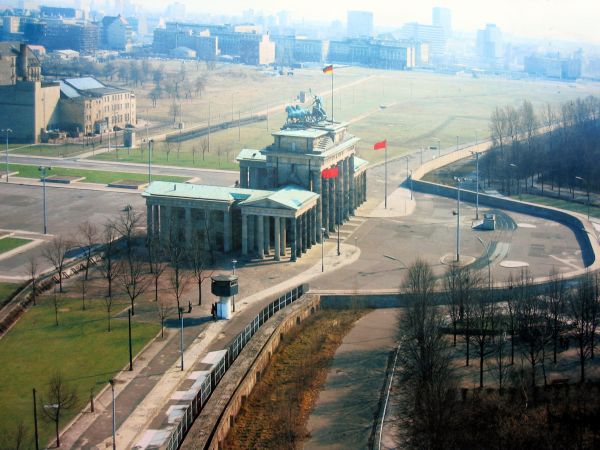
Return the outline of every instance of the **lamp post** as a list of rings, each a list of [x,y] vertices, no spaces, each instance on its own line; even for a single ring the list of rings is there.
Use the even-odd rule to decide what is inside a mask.
[[[518,167],[516,164],[512,163],[508,164],[513,168],[515,169],[515,177],[517,181],[517,188],[519,197],[519,201],[523,200],[522,199],[520,185],[520,180],[518,177]]]
[[[37,411],[36,390],[34,387],[32,391],[33,393],[33,406],[34,424],[34,428],[35,450],[39,450],[39,437],[38,428]]]
[[[479,152],[470,152],[475,155],[476,161],[476,220],[480,219],[479,218],[478,211],[479,213]]]
[[[41,173],[42,184],[43,192],[43,233],[47,235],[47,218],[46,195],[46,171],[50,171],[52,168],[48,166],[39,166],[38,169]]]
[[[455,181],[457,181],[457,210],[456,215],[457,215],[456,238],[456,262],[460,262],[460,184],[462,180],[455,176]]]
[[[326,230],[322,226],[321,231],[321,247],[322,265],[322,272],[324,272],[324,234]]]
[[[585,183],[586,187],[587,195],[587,218],[589,221],[590,217],[590,195],[589,188],[587,180],[579,176],[575,176],[575,179],[579,180]]]
[[[404,158],[406,161],[406,177],[408,177],[408,173],[409,171],[408,167],[409,157],[408,155],[401,157]]]
[[[434,138],[436,137],[432,138],[435,142],[436,140],[438,144],[437,146],[438,152],[438,157],[442,156],[441,155],[441,140],[438,138]]]
[[[6,133],[6,150],[5,148],[6,156],[6,181],[8,184],[9,180],[9,163],[8,144],[8,133],[13,133],[12,129],[8,128],[6,129],[0,130],[5,133]]]
[[[490,266],[489,249],[489,242],[486,244],[479,236],[475,236],[478,241],[483,247],[486,253],[486,257],[488,270],[488,288],[491,292],[491,270]]]
[[[181,371],[185,370],[184,369],[184,359],[183,338],[183,308],[179,306],[180,326],[180,343],[181,363]]]
[[[236,265],[238,261],[235,259],[234,259],[230,262],[232,262],[232,275],[235,275],[235,271]],[[235,312],[235,295],[233,295],[232,298],[232,312]],[[279,249],[276,250],[279,251]]]
[[[112,446],[113,450],[116,450],[116,419],[115,396],[115,380],[111,378],[109,381],[111,387],[112,395]]]
[[[133,372],[132,351],[132,335],[131,320],[132,312],[131,308],[129,309],[128,310],[128,332],[129,352],[129,370]]]
[[[148,183],[151,183],[151,168],[152,152],[154,144],[154,140],[153,139],[148,141]]]

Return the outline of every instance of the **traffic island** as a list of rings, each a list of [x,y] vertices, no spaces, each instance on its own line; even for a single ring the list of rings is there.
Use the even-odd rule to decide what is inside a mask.
[[[115,188],[128,189],[137,190],[145,188],[149,184],[146,182],[127,179],[123,179],[121,180],[117,180],[108,184],[108,187]]]
[[[70,184],[83,181],[85,177],[76,176],[58,175],[51,175],[44,178],[47,183]],[[40,178],[40,182],[44,180]]]

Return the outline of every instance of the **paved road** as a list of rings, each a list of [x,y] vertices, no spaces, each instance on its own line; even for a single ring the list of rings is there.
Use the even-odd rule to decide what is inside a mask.
[[[50,158],[34,156],[17,155],[11,154],[9,158],[9,162],[17,164],[46,165],[58,167],[96,170],[114,172],[148,173],[148,166],[143,164],[131,163],[123,163],[108,161],[107,162],[75,158]],[[197,178],[196,183],[223,186],[232,186],[239,177],[239,172],[233,171],[167,166],[152,165],[152,174],[178,176],[193,178]]]

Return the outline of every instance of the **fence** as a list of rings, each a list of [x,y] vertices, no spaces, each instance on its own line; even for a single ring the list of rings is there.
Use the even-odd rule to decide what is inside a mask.
[[[169,450],[174,450],[178,449],[190,427],[205,405],[208,399],[223,376],[252,337],[265,322],[277,312],[291,304],[308,291],[308,285],[300,285],[276,299],[264,308],[236,337],[227,348],[225,354],[214,366],[208,375],[200,385],[197,394],[184,411],[181,419],[162,448]]]

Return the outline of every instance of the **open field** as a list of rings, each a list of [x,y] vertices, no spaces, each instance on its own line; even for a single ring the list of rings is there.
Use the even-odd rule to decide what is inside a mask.
[[[488,136],[488,120],[494,106],[508,104],[517,105],[528,98],[537,109],[548,103],[555,104],[594,93],[598,85],[592,84],[545,81],[509,80],[501,78],[475,78],[465,75],[449,75],[403,71],[387,71],[349,67],[340,67],[335,70],[334,119],[351,122],[351,132],[363,140],[358,152],[360,156],[373,162],[384,159],[383,152],[371,152],[372,144],[386,137],[389,142],[389,158],[423,146],[437,145],[439,139],[442,148],[455,146],[458,135],[459,146]],[[271,143],[270,133],[279,129],[285,121],[284,104],[295,103],[295,97],[302,89],[324,94],[324,107],[331,114],[330,77],[324,75],[319,68],[296,70],[294,76],[271,76],[257,69],[231,65],[220,65],[215,71],[209,72],[201,65],[197,73],[195,63],[187,63],[188,77],[207,76],[207,87],[202,96],[180,100],[182,110],[181,117],[187,128],[194,125],[207,126],[209,103],[212,124],[270,110],[268,123],[260,122],[238,128],[211,133],[211,157],[202,162],[198,158],[204,137],[186,141],[181,146],[179,159],[174,157],[175,151],[171,150],[169,164],[189,165],[192,160],[192,149],[196,147],[196,166],[215,167],[216,152],[221,152],[221,167],[226,169],[241,148],[261,148]],[[154,84],[147,82],[143,88],[136,88],[139,118],[157,122],[174,123],[168,112],[173,100],[160,98],[155,109],[148,95]],[[155,162],[166,160],[166,150],[156,147]],[[167,72],[174,74],[179,71],[180,63],[173,62],[167,66]],[[143,161],[143,155],[134,155],[132,160]],[[112,155],[98,155],[103,160]]]
[[[576,212],[581,214],[586,215],[588,211],[587,205],[579,202],[573,202],[566,200],[543,196],[527,194],[521,194],[521,200],[528,202],[544,205]],[[590,217],[600,218],[600,207],[596,206],[590,206],[589,211]],[[511,195],[512,198],[518,199],[519,195]]]
[[[112,331],[107,333],[107,315],[103,299],[97,298],[86,301],[86,310],[82,311],[80,298],[73,297],[59,298],[58,315],[59,326],[55,326],[55,312],[51,293],[41,298],[37,307],[32,307],[2,339],[0,347],[0,359],[3,363],[0,379],[0,432],[3,437],[12,437],[19,422],[23,421],[30,435],[33,436],[32,415],[32,388],[36,388],[38,397],[38,417],[40,429],[40,442],[43,446],[53,435],[53,424],[42,419],[48,380],[59,369],[69,387],[76,388],[78,399],[76,406],[67,412],[61,422],[61,428],[89,402],[90,391],[96,393],[106,385],[108,380],[128,362],[128,332],[126,308],[129,302],[115,300],[113,307]],[[160,330],[154,316],[135,315],[132,322],[132,338],[134,355]]]
[[[81,177],[85,177],[84,182],[91,183],[105,184],[124,179],[139,181],[147,181],[149,175],[141,173],[131,173],[119,172],[101,171],[81,169],[74,169],[57,167],[53,167],[48,175],[74,176]],[[40,179],[39,166],[18,164],[10,164],[11,169],[19,172],[18,177],[33,178]],[[152,179],[156,181],[161,181],[184,182],[188,178],[173,176],[157,175],[153,175]]]
[[[28,239],[9,237],[4,238],[0,239],[0,254],[7,252],[26,244],[32,241]]]

